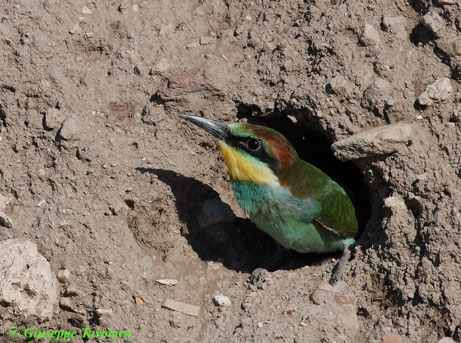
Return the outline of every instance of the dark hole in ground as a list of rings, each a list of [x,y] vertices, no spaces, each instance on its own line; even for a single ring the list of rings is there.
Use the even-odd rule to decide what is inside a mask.
[[[414,27],[410,35],[410,40],[413,44],[417,46],[421,43],[423,45],[425,45],[432,41],[436,38],[434,34],[423,26],[420,22],[419,24]]]
[[[128,207],[132,210],[135,208],[135,201],[130,199],[126,199],[125,202]]]

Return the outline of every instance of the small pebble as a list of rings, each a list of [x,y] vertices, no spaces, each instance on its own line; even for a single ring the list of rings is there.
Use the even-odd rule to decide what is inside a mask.
[[[90,9],[86,6],[83,6],[82,9],[82,13],[85,14],[91,15],[92,13]]]
[[[178,281],[174,279],[159,279],[161,280],[156,280],[157,283],[163,285],[169,286],[173,286],[179,283],[178,282]]]
[[[70,298],[66,297],[60,297],[59,302],[59,304],[60,308],[61,308],[68,311],[75,312],[75,311],[72,305]]]
[[[359,37],[359,41],[361,45],[368,46],[375,46],[380,44],[381,43],[380,36],[377,30],[371,25],[367,23],[365,23],[362,29],[362,31]]]
[[[70,34],[74,34],[80,31],[80,27],[78,23],[74,25],[69,31]]]
[[[166,58],[164,57],[163,57],[155,64],[154,68],[151,69],[154,71],[163,72],[169,69],[170,65],[170,64]]]
[[[203,36],[205,37],[200,37],[200,45],[207,45],[211,42],[213,38],[209,36]]]
[[[187,45],[186,44],[186,49],[193,49],[199,47],[200,45],[199,43],[193,42],[195,43],[191,43]]]
[[[178,315],[174,315],[170,317],[169,322],[170,326],[174,328],[180,328],[182,323],[182,317]]]
[[[408,35],[407,34],[405,27],[405,18],[402,16],[393,17],[389,17],[385,16],[384,18],[383,16],[382,24],[385,31],[392,33],[399,38],[404,38]]]
[[[297,307],[293,305],[290,305],[286,307],[284,311],[284,313],[288,313],[290,314],[296,312],[297,308]]]
[[[450,57],[450,58],[458,56],[458,57],[461,56],[461,38],[457,37],[453,38],[444,40],[441,39],[437,41],[437,47]]]
[[[344,77],[340,75],[339,75],[330,79],[329,85],[332,92],[336,94],[341,96],[345,96],[352,87],[349,81]]]
[[[297,116],[291,115],[287,115],[287,117],[292,123],[296,124],[298,120],[296,117]]]
[[[418,101],[421,105],[425,106],[429,106],[437,102],[445,100],[449,98],[453,91],[450,80],[445,77],[439,79],[435,82],[427,86],[425,91],[418,97]]]
[[[79,121],[74,117],[69,115],[63,123],[59,132],[59,136],[64,140],[74,140],[77,136],[78,132],[79,134],[80,128]]]
[[[145,300],[140,296],[135,296],[134,299],[137,306],[140,307],[144,306],[145,302]]]
[[[46,113],[45,116],[45,126],[50,129],[55,129],[59,127],[62,123],[65,118],[65,114],[58,109],[56,108],[49,108]]]
[[[200,306],[193,305],[181,302],[176,301],[172,299],[169,298],[165,300],[166,301],[162,304],[162,308],[166,308],[175,311],[179,312],[196,317],[199,315],[200,311]]]
[[[11,218],[1,211],[0,212],[0,226],[5,226],[3,227],[10,228],[10,230],[13,226]]]
[[[95,310],[97,311],[96,312],[101,316],[109,316],[113,314],[113,313],[112,309],[105,309],[99,308]]]
[[[71,274],[69,270],[68,269],[64,269],[59,271],[57,277],[60,282],[64,283],[69,281],[71,276]]]
[[[422,25],[432,32],[435,33],[439,32],[445,25],[445,23],[442,17],[436,13],[434,12],[429,12],[423,16],[420,21]]]
[[[77,296],[79,293],[77,289],[71,286],[68,286],[64,293],[64,296],[69,297]]]
[[[213,301],[216,306],[220,306],[221,307],[226,306],[230,306],[231,304],[231,302],[229,298],[230,297],[220,294],[213,296]]]
[[[239,26],[238,25],[234,31],[234,35],[237,36],[243,33],[244,29],[244,26],[240,25]]]
[[[389,101],[392,101],[391,95],[392,93],[392,88],[390,83],[386,80],[382,78],[377,78],[364,90],[361,102],[362,107],[372,110],[378,111],[378,113],[383,114],[386,107]]]

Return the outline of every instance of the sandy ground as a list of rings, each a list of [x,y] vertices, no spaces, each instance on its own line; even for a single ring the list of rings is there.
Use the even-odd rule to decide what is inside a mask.
[[[0,201],[0,240],[23,239],[33,242],[51,267],[50,291],[56,289],[57,297],[36,306],[52,305],[52,315],[31,314],[14,302],[0,298],[0,342],[22,342],[25,337],[11,338],[9,329],[78,330],[75,342],[107,342],[100,338],[84,338],[83,331],[130,330],[130,338],[110,338],[112,342],[434,342],[446,337],[461,342],[461,91],[461,14],[459,3],[445,5],[423,0],[386,2],[372,1],[127,1],[16,1],[0,2],[0,194],[8,200]],[[338,255],[292,255],[287,266],[265,274],[256,286],[248,282],[249,273],[271,257],[276,245],[245,218],[232,196],[224,163],[213,138],[177,117],[179,113],[189,113],[227,122],[246,121],[275,127],[291,140],[301,157],[322,168],[347,188],[356,206],[362,228],[354,256],[337,288],[325,286]],[[403,122],[406,131],[398,134],[393,127],[378,137],[368,135],[371,128]],[[168,299],[199,307],[183,309],[198,313],[187,314],[162,307]],[[335,149],[335,156],[352,161],[341,162],[332,154],[331,144],[361,133],[367,136]],[[20,296],[34,300],[41,295],[18,282]],[[175,286],[157,282],[163,279],[174,279]],[[206,217],[209,206],[218,219]],[[228,297],[218,305],[216,295]]]

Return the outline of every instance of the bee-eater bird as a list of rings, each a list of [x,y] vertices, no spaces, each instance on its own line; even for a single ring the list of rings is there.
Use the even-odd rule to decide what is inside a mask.
[[[187,115],[179,115],[216,137],[230,175],[230,182],[238,204],[258,228],[269,235],[283,247],[303,253],[322,253],[342,251],[343,255],[335,267],[329,283],[334,283],[340,275],[344,266],[350,257],[349,247],[355,243],[355,237],[358,231],[358,225],[353,204],[344,189],[318,168],[300,159],[294,148],[282,134],[268,127],[241,123],[224,124],[213,120]]]

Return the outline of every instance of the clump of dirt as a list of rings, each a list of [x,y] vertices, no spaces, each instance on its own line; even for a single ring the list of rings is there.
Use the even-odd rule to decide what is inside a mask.
[[[336,1],[143,1],[121,0],[109,3],[80,1],[70,3],[17,1],[1,4],[0,139],[0,193],[9,199],[7,209],[0,208],[0,239],[23,238],[33,241],[56,273],[67,268],[71,276],[60,284],[61,306],[50,321],[38,322],[24,318],[4,318],[3,331],[28,325],[48,329],[131,330],[130,342],[212,341],[381,342],[391,334],[405,335],[410,342],[435,341],[446,336],[461,340],[461,261],[459,255],[461,240],[461,175],[460,8],[447,1],[346,2]],[[294,256],[294,263],[264,276],[256,286],[247,282],[250,271],[263,266],[275,249],[274,243],[249,223],[231,195],[227,173],[213,138],[177,118],[179,113],[189,113],[227,122],[246,121],[270,125],[290,137],[301,156],[332,173],[354,196],[363,223],[355,255],[343,277],[345,295],[321,297],[332,290],[319,285],[328,278],[336,256]],[[343,164],[333,158],[328,145],[372,128],[402,122],[411,125],[411,137],[398,138],[398,148],[389,153],[366,156]],[[228,203],[238,219],[205,226],[201,217],[208,200],[221,212]],[[198,317],[161,308],[167,298],[201,307]],[[213,298],[216,294],[229,297],[221,306]],[[175,285],[159,281],[174,278]],[[417,99],[427,90],[424,101]],[[436,82],[438,89],[426,88]]]

